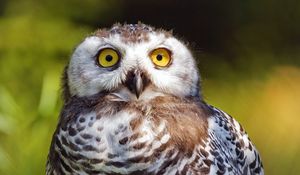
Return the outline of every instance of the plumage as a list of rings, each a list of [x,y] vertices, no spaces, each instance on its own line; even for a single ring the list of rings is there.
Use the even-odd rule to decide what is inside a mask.
[[[259,154],[243,128],[236,120],[222,111],[205,103],[202,98],[198,70],[194,59],[187,46],[167,32],[140,23],[135,25],[129,24],[122,25],[118,24],[109,29],[98,30],[93,35],[86,38],[75,50],[69,64],[65,70],[63,82],[64,90],[64,103],[56,130],[53,136],[48,157],[46,175],[73,174],[130,174],[173,175],[220,174],[263,174],[263,168]],[[115,50],[120,58],[113,66],[105,67],[97,62],[99,55],[107,48]],[[168,51],[154,56],[155,62],[151,61],[153,50],[162,48]],[[161,60],[169,58],[163,54],[167,54],[172,59],[166,64],[160,64]],[[113,59],[111,54],[103,58],[109,62]]]

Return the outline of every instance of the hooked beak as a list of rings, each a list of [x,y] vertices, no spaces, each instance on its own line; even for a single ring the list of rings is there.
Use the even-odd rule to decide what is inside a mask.
[[[138,99],[139,97],[142,92],[144,88],[144,85],[141,73],[139,70],[135,70],[133,71],[132,71],[127,74],[127,78],[125,82],[125,85],[131,92],[135,94]]]

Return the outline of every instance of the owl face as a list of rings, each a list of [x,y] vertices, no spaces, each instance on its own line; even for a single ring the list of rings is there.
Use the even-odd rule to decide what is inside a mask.
[[[116,25],[109,29],[100,30],[91,36],[86,38],[75,50],[70,61],[67,72],[68,76],[68,84],[71,95],[75,95],[81,97],[87,97],[102,92],[108,93],[116,100],[124,101],[149,99],[167,94],[180,97],[195,96],[199,95],[199,77],[195,61],[191,53],[184,44],[169,33],[162,30],[158,30],[143,24],[138,24],[134,25]]]

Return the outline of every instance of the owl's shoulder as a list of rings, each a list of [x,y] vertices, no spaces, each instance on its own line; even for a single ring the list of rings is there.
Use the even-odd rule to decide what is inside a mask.
[[[238,122],[232,117],[221,110],[216,108],[212,106],[209,106],[213,113],[208,119],[208,141],[207,139],[205,150],[211,154],[214,158],[216,162],[215,170],[217,171],[238,174],[263,174],[263,168],[261,160],[258,152],[251,141],[246,132],[239,122]]]

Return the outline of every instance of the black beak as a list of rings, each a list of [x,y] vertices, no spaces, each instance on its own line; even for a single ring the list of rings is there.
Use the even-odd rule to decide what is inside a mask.
[[[125,84],[125,85],[131,92],[135,94],[138,99],[139,97],[142,92],[144,88],[143,83],[144,85],[143,81],[144,82],[142,78],[141,72],[137,70],[133,70],[135,71],[132,71],[127,74],[127,78],[124,84]]]

